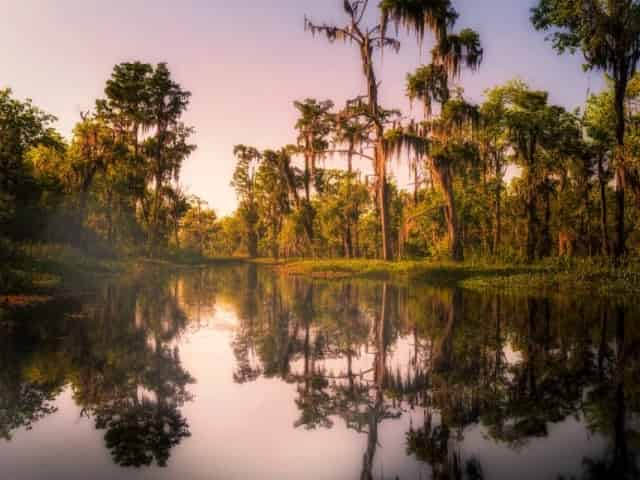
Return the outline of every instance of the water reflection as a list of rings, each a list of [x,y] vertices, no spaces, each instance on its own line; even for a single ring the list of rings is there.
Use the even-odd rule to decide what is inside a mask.
[[[640,449],[640,319],[636,303],[608,299],[546,298],[474,293],[418,284],[406,285],[369,281],[324,282],[284,277],[255,266],[237,266],[114,283],[92,298],[64,301],[5,317],[0,330],[0,438],[10,442],[14,433],[27,430],[60,408],[55,400],[68,388],[81,413],[101,435],[114,463],[124,467],[168,466],[173,449],[192,433],[190,425],[211,420],[208,405],[191,394],[195,380],[181,361],[181,352],[189,349],[189,341],[208,331],[228,330],[232,361],[214,360],[216,343],[207,352],[208,368],[224,372],[231,383],[244,388],[233,392],[238,402],[252,384],[254,393],[268,395],[277,410],[285,401],[297,410],[294,420],[271,433],[283,443],[289,439],[287,431],[336,432],[336,442],[344,441],[345,430],[356,435],[359,452],[350,478],[422,478],[445,479],[524,478],[626,479],[640,476],[638,453]],[[555,441],[560,431],[588,431],[580,447]],[[557,456],[538,466],[535,454],[544,445],[553,445]],[[271,395],[264,380],[288,386],[292,395]],[[223,386],[200,375],[200,392],[214,392]],[[404,429],[400,449],[389,432],[396,425]],[[171,473],[189,478],[189,466],[178,462]],[[254,452],[238,444],[233,455],[251,458]],[[287,444],[292,457],[302,453],[303,445]],[[204,427],[223,439],[225,433],[208,424]],[[190,419],[183,411],[192,402],[196,407]],[[183,445],[195,452],[198,436]],[[573,464],[558,460],[580,455]],[[281,474],[263,474],[263,478],[282,478]],[[214,463],[206,465],[209,473],[216,472]],[[318,464],[330,461],[318,453]],[[286,465],[266,471],[288,471]],[[229,401],[228,412],[240,407]]]
[[[605,436],[609,445],[599,458],[584,458],[583,478],[636,478],[639,474],[637,456],[640,445],[638,327],[635,307],[604,300],[556,299],[474,294],[419,286],[404,289],[387,283],[345,282],[335,284],[271,278],[237,298],[240,324],[234,343],[237,361],[234,379],[238,382],[254,381],[262,375],[275,376],[297,385],[296,404],[301,414],[294,426],[307,429],[331,428],[337,420],[368,438],[362,461],[361,479],[374,479],[374,461],[380,441],[378,425],[422,409],[421,422],[412,425],[406,435],[406,453],[427,464],[430,479],[484,478],[482,465],[478,459],[461,455],[467,427],[480,424],[491,440],[522,452],[531,440],[547,438],[550,426],[574,417],[585,423],[591,433]]]
[[[52,402],[65,386],[69,386],[74,400],[81,409],[81,415],[93,420],[96,429],[103,430],[105,445],[117,465],[137,467],[149,465],[155,460],[159,466],[166,465],[172,448],[189,435],[189,426],[179,409],[190,397],[186,387],[195,380],[182,368],[178,350],[172,343],[189,322],[165,281],[146,280],[142,282],[107,285],[96,298],[79,301],[62,301],[17,314],[3,327],[7,334],[0,336],[2,375],[0,382],[0,432],[6,440],[11,440],[12,432],[20,428],[31,428],[34,422],[57,410]]]

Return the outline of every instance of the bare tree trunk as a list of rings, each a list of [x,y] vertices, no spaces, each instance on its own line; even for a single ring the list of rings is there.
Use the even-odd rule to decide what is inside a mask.
[[[615,94],[616,136],[617,145],[616,152],[615,188],[616,192],[616,230],[615,259],[617,260],[626,254],[625,204],[625,192],[626,184],[624,158],[625,123],[625,111],[624,102],[626,94],[627,84],[628,80],[624,77],[616,79]]]
[[[550,196],[549,186],[545,185],[543,193],[544,207],[544,220],[541,231],[539,247],[539,257],[544,258],[550,256],[552,246],[550,226],[551,215]]]
[[[344,238],[344,256],[349,259],[353,257],[353,235],[352,233],[354,213],[349,206],[346,217],[346,224]],[[352,160],[354,147],[352,140],[349,145],[347,160],[348,160],[347,182],[347,191],[348,201],[351,202],[352,182]]]
[[[279,230],[277,223],[279,222],[273,220],[272,225],[272,246],[271,244],[272,251],[272,255],[273,259],[278,260],[279,258],[278,234],[278,230]]]
[[[254,228],[248,232],[247,244],[248,252],[250,258],[256,258],[257,256],[257,236]]]
[[[369,113],[376,125],[375,130],[375,172],[377,176],[377,186],[382,239],[382,259],[386,261],[391,260],[392,256],[390,239],[388,185],[386,171],[386,152],[384,146],[384,128],[381,122],[378,101],[378,86],[375,73],[373,66],[373,48],[367,37],[364,42],[360,47],[363,70],[367,81],[368,91]]]
[[[494,235],[492,247],[492,252],[494,255],[499,251],[501,240],[502,221],[501,214],[501,202],[502,180],[502,165],[498,154],[496,154],[495,164],[496,176],[496,183],[494,205],[495,205],[494,231]]]
[[[153,205],[152,221],[149,244],[149,253],[150,257],[154,256],[158,233],[159,227],[159,214],[161,195],[160,196],[161,183],[161,179],[159,175],[156,175],[155,182],[155,187]]]
[[[615,172],[615,181],[616,185],[615,189],[616,197],[616,235],[615,256],[616,260],[625,255],[626,251],[626,240],[625,217],[625,173],[623,165],[618,165]],[[623,154],[617,154],[621,156]]]
[[[537,203],[536,194],[536,186],[531,183],[531,178],[529,178],[529,185],[527,189],[526,209],[527,217],[526,246],[526,255],[528,263],[529,262],[535,261],[539,222],[537,214],[536,201]]]
[[[432,158],[431,162],[432,166],[432,172],[433,176],[439,184],[445,198],[446,205],[445,214],[447,225],[449,240],[450,253],[453,261],[460,262],[464,260],[464,251],[457,211],[451,176],[448,165],[437,164]]]
[[[311,162],[312,164],[311,155],[308,151],[309,146],[308,145],[304,154],[305,163],[304,178],[305,198],[307,202],[310,202],[310,192],[311,170]]]
[[[389,201],[388,196],[389,192],[389,188],[386,176],[386,160],[383,154],[378,156],[379,160],[379,165],[378,169],[379,173],[378,185],[379,191],[379,205],[381,222],[382,248],[382,259],[388,261],[392,259],[392,255],[390,237]]]

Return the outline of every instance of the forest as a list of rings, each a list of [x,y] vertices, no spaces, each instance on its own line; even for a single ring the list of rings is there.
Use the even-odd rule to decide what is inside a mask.
[[[531,27],[546,33],[549,46],[560,54],[582,54],[585,68],[606,76],[606,89],[590,94],[582,108],[571,111],[551,102],[549,94],[518,78],[487,90],[479,104],[466,98],[460,74],[480,70],[485,56],[479,33],[458,23],[459,14],[450,0],[344,0],[341,4],[343,23],[327,24],[308,16],[299,28],[327,43],[345,43],[360,54],[353,70],[361,72],[364,89],[340,106],[330,99],[303,98],[296,101],[295,143],[261,150],[248,144],[234,146],[236,165],[231,183],[239,201],[235,213],[220,218],[210,206],[181,187],[180,169],[195,149],[193,127],[183,122],[192,94],[175,80],[167,63],[124,62],[115,66],[92,110],[82,113],[69,140],[55,130],[56,117],[5,88],[0,91],[0,247],[2,289],[9,289],[25,259],[49,248],[69,249],[91,257],[168,259],[237,257],[378,259],[386,261],[414,259],[532,263],[559,257],[592,257],[617,266],[632,261],[640,251],[640,74],[640,4],[625,1],[577,2],[570,0],[540,0],[530,13]],[[410,113],[380,103],[383,55],[399,55],[406,35],[431,48],[430,61],[407,73],[404,91],[413,106]],[[411,188],[402,188],[389,167],[396,161],[411,173]],[[326,168],[327,159],[340,159],[341,168]],[[371,173],[355,168],[364,161],[371,165]]]

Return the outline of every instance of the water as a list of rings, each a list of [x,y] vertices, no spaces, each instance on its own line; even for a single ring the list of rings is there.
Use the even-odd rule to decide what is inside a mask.
[[[0,479],[280,479],[553,479],[638,478],[640,441],[640,314],[636,302],[562,297],[549,298],[475,293],[414,283],[406,285],[373,281],[324,282],[277,276],[269,270],[246,265],[112,282],[90,297],[61,300],[0,317]]]

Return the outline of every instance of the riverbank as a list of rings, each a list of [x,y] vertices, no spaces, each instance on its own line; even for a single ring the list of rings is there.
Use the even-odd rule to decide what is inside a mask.
[[[22,306],[45,301],[56,296],[85,294],[92,291],[108,278],[121,275],[142,275],[187,268],[195,268],[214,263],[233,261],[233,259],[210,259],[185,252],[179,252],[159,258],[150,259],[142,257],[122,256],[96,256],[88,255],[75,248],[59,245],[31,245],[18,247],[0,267],[0,306]]]
[[[120,275],[143,275],[168,272],[174,270],[232,263],[252,263],[272,268],[283,274],[331,280],[335,279],[356,278],[387,279],[397,281],[418,281],[439,286],[457,286],[474,290],[496,290],[512,292],[559,293],[579,292],[602,295],[640,295],[640,260],[632,260],[619,267],[612,266],[608,259],[560,259],[532,264],[513,264],[470,261],[463,263],[429,260],[386,262],[378,260],[362,259],[273,260],[269,259],[207,258],[181,251],[157,259],[117,256],[99,257],[87,255],[77,249],[56,245],[37,245],[23,248],[13,259],[0,265],[0,306],[19,306],[47,300],[55,296],[84,294],[96,289],[105,279]]]
[[[304,260],[285,262],[258,262],[270,264],[279,271],[285,274],[327,279],[335,279],[359,277],[374,278],[397,278],[414,279],[437,285],[456,285],[467,289],[484,290],[491,289],[513,291],[591,292],[603,295],[640,295],[640,260],[629,261],[622,266],[614,267],[608,259],[572,259],[566,258],[532,264],[513,264],[478,262],[457,263],[442,261],[410,261],[386,262],[374,260]]]

